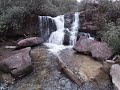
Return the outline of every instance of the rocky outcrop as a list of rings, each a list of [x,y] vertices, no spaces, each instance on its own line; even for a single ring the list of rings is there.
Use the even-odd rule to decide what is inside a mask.
[[[110,75],[112,76],[112,81],[114,86],[114,90],[120,90],[120,65],[118,64],[114,64],[116,65],[113,65],[110,71]]]
[[[86,54],[92,54],[92,57],[96,58],[96,59],[101,61],[102,60],[107,60],[108,59],[113,55],[112,50],[107,44],[108,43],[103,42],[99,42],[95,40],[90,39],[84,36],[80,36],[79,40],[78,40],[73,48],[75,51]]]
[[[73,48],[75,51],[86,54],[90,53],[90,48],[91,44],[95,42],[94,40],[88,39],[80,39],[82,40],[79,39],[76,44]]]
[[[39,37],[32,37],[28,38],[21,40],[17,43],[17,48],[16,46],[17,49],[25,47],[35,46],[36,45],[41,44],[45,41],[41,38]]]
[[[4,72],[10,73],[15,76],[17,77],[22,75],[26,74],[32,70],[32,66],[31,59],[29,53],[31,49],[30,47],[23,49],[12,52],[11,51],[12,55],[7,58],[0,61],[0,70]]]
[[[96,34],[100,29],[99,25],[100,26],[99,24],[101,23],[99,23],[101,19],[102,14],[100,17],[100,14],[99,14],[97,9],[93,9],[89,10],[88,8],[88,10],[81,12],[79,19],[80,17],[80,26],[81,26],[79,30],[80,32],[84,32],[92,34]]]
[[[68,29],[67,29],[65,30],[64,31],[64,36],[63,45],[70,45],[70,33]]]
[[[92,43],[96,43],[98,41],[90,39],[89,39],[87,34],[83,33],[82,32],[79,36],[79,38],[75,45],[74,45],[73,49],[78,52],[86,54],[89,54],[90,52],[90,47]]]
[[[73,15],[76,13],[66,13],[64,16],[64,21],[65,19],[64,23],[64,27],[67,28],[69,28],[70,29],[74,20],[75,20],[75,16]]]
[[[99,60],[105,60],[109,59],[112,55],[112,49],[106,44],[108,43],[102,42],[99,42],[91,44],[90,49],[90,51],[92,55],[92,57],[97,58]]]

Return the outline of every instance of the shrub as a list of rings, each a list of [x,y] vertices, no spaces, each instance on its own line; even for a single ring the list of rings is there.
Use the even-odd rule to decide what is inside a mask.
[[[117,25],[117,26],[113,23],[109,23],[107,24],[103,27],[103,31],[99,32],[100,37],[101,35],[102,41],[103,41],[107,42],[113,49],[115,53],[119,53],[120,55],[120,25]]]
[[[25,14],[26,11],[24,7],[18,7],[14,6],[14,7],[9,8],[1,12],[3,13],[0,15],[0,28],[1,32],[7,31],[9,29],[17,30],[21,28],[23,26],[21,26],[24,21],[24,16],[25,18],[26,12]]]
[[[62,15],[63,14],[70,12],[77,12],[78,10],[78,2],[75,0],[50,0],[51,3],[58,8]]]

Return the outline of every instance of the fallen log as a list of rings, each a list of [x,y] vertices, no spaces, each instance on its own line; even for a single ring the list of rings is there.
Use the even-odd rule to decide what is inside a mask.
[[[79,86],[81,87],[83,84],[84,83],[82,79],[78,76],[73,73],[72,70],[70,70],[66,64],[60,59],[58,61],[61,68],[66,75],[75,83]]]

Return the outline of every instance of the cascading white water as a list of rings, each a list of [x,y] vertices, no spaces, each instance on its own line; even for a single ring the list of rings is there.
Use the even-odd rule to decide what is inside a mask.
[[[52,17],[48,16],[40,16],[38,17],[39,21],[39,34],[46,42],[50,36],[52,32],[56,30],[56,26],[55,22]]]
[[[74,45],[76,42],[78,30],[79,24],[79,16],[80,14],[81,13],[77,12],[75,14],[75,21],[73,23],[71,28],[73,29],[70,31],[71,36],[70,34],[70,45],[73,46],[74,46]]]
[[[54,18],[51,18],[54,20],[57,27],[57,30],[53,32],[52,33],[49,38],[49,39],[48,43],[45,43],[45,45],[46,45],[51,48],[49,50],[53,52],[54,54],[58,54],[59,51],[66,48],[70,48],[73,47],[76,42],[77,38],[78,31],[79,25],[79,17],[80,13],[78,12],[77,11],[74,15],[75,20],[74,21],[72,24],[71,29],[70,31],[68,28],[64,28],[65,20],[64,19],[64,15],[61,15]],[[63,45],[65,34],[65,30],[67,30],[67,31],[70,35],[69,34],[69,39],[68,40],[70,41],[68,41],[70,45],[69,46],[65,46]],[[87,35],[89,39],[94,39],[89,35],[91,34],[87,34],[86,32],[86,36]]]
[[[57,31],[53,32],[50,37],[49,39],[49,43],[53,43],[59,45],[63,45],[64,35],[65,34],[64,31],[65,30],[64,25],[64,15],[60,15],[62,16],[58,16],[52,19],[54,19],[55,20],[57,28]],[[78,30],[79,24],[79,17],[80,13],[78,12],[76,12],[74,16],[75,16],[75,21],[73,23],[71,28],[73,29],[70,31],[68,30],[70,34],[70,41],[69,41],[71,46],[73,46],[76,42]]]
[[[63,44],[64,36],[64,28],[65,30],[64,25],[64,15],[59,15],[61,16],[58,16],[54,18],[53,18],[56,24],[57,28],[57,30],[51,34],[50,38],[49,39],[49,43],[57,44],[58,45],[62,45]]]
[[[49,39],[49,43],[45,43],[45,46],[46,44],[49,48],[50,46],[50,52],[51,50],[54,54],[55,53],[61,50],[66,48],[70,48],[75,44],[77,37],[78,30],[79,24],[79,14],[81,13],[76,12],[74,15],[75,19],[73,23],[71,28],[73,29],[71,31],[67,29],[64,28],[64,22],[65,24],[64,20],[65,22],[64,17],[64,15],[61,15],[54,18],[52,19],[55,21],[57,28],[57,30],[53,32],[52,33]],[[70,42],[69,40],[70,44],[69,46],[64,46],[63,44],[64,38],[64,34],[65,36],[64,30],[68,30],[70,34]]]
[[[41,30],[40,29],[41,36],[44,32],[43,33],[44,30],[42,29],[48,29],[46,33],[49,34],[50,33],[49,28],[48,20],[47,19],[52,17],[46,16],[39,16],[39,20],[40,24],[39,27]]]

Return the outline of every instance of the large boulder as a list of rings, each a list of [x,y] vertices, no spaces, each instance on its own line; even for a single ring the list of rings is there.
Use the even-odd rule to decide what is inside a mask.
[[[73,48],[75,51],[86,54],[90,53],[90,48],[91,44],[97,42],[97,41],[90,39],[85,36],[80,36],[79,40],[78,40]]]
[[[32,67],[31,58],[29,54],[29,53],[31,49],[30,47],[16,51],[10,52],[14,55],[12,55],[7,58],[0,61],[0,70],[4,72],[10,73],[15,76],[20,76],[26,74],[32,70]]]
[[[92,57],[96,58],[100,60],[105,60],[109,59],[112,55],[112,49],[106,44],[108,43],[102,42],[99,42],[91,44],[90,49],[90,51],[92,55]]]
[[[44,40],[42,38],[38,37],[31,37],[29,38],[28,38],[21,40],[17,43],[17,48],[27,47],[37,45],[43,43]]]
[[[94,39],[90,37],[88,37],[84,34],[82,34],[81,36],[80,34],[79,40],[78,40],[73,48],[75,51],[85,54],[92,54],[92,58],[93,57],[99,60],[107,60],[108,59],[113,55],[112,50],[108,45],[107,43],[103,42],[99,42]]]
[[[111,71],[110,74],[112,77],[112,81],[114,86],[114,90],[120,90],[120,65],[118,64],[114,64],[116,65],[113,65],[110,71]]]

